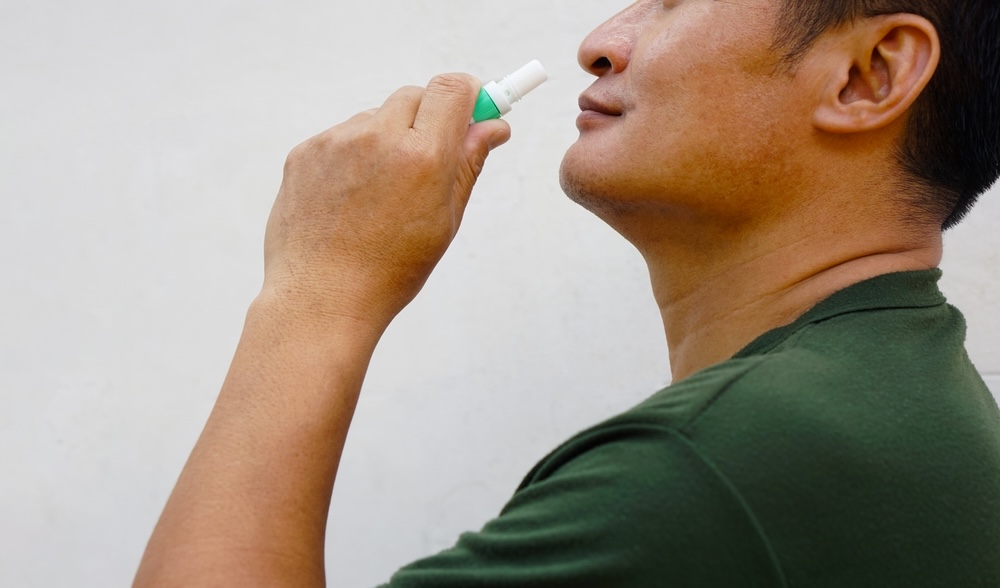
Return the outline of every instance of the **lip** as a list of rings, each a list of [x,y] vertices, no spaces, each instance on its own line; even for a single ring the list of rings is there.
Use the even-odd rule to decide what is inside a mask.
[[[579,107],[582,112],[593,112],[609,116],[621,116],[622,112],[620,108],[617,108],[606,102],[589,95],[584,94],[579,97]]]
[[[621,109],[606,101],[601,100],[591,95],[584,94],[579,97],[579,105],[581,112],[577,120],[577,126],[581,128],[595,124],[615,118],[621,117],[623,113]]]

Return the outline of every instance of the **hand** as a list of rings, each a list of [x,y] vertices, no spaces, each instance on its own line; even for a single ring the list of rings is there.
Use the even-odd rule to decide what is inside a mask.
[[[268,222],[265,240],[265,278],[262,296],[305,316],[310,321],[328,317],[359,321],[381,332],[398,312],[417,294],[457,233],[472,189],[490,151],[510,138],[509,125],[499,120],[468,126],[481,83],[466,75],[445,75],[434,78],[426,88],[406,87],[396,92],[380,108],[360,114],[296,147],[287,158],[283,181]]]
[[[457,232],[474,184],[491,149],[507,141],[511,133],[505,122],[493,121],[468,126],[480,84],[469,76],[450,75],[434,78],[426,88],[404,88],[389,98],[381,108],[361,114],[295,148],[288,158],[283,182],[268,223],[265,241],[265,283],[260,297],[251,309],[231,367],[215,407],[150,540],[134,586],[212,586],[225,585],[324,586],[324,538],[332,488],[352,416],[377,339],[392,318],[415,296]]]

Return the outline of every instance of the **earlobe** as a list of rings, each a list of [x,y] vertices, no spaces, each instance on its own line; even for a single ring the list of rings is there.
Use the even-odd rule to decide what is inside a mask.
[[[883,128],[902,118],[923,91],[935,72],[940,58],[940,42],[934,25],[922,17],[911,14],[894,14],[860,20],[848,28],[832,34],[841,35],[836,54],[826,61],[831,68],[830,81],[814,113],[814,125],[822,131],[841,134],[866,132]]]

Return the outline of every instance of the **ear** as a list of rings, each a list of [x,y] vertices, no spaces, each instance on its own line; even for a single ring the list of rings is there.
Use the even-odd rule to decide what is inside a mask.
[[[813,118],[814,125],[821,130],[833,133],[858,133],[882,128],[901,118],[924,90],[937,68],[940,58],[940,40],[934,25],[925,18],[912,14],[892,14],[878,17],[860,19],[855,23],[833,33],[838,37],[824,60],[831,74]]]

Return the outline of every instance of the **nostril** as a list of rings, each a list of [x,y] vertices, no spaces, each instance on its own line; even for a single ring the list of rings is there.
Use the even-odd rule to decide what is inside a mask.
[[[595,72],[602,72],[612,68],[612,64],[607,57],[602,57],[597,60],[591,65],[591,70]]]

